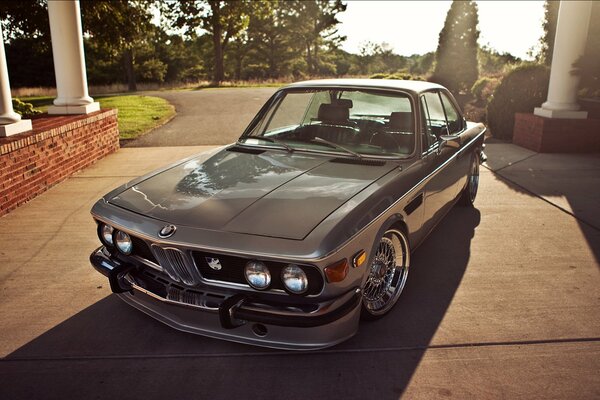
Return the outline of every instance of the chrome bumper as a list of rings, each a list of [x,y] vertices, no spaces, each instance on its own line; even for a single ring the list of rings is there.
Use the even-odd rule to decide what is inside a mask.
[[[356,333],[360,314],[361,294],[360,289],[353,289],[339,297],[312,304],[310,308],[302,307],[295,307],[287,303],[265,300],[249,294],[215,294],[213,289],[206,290],[202,288],[184,289],[167,286],[163,288],[140,275],[136,267],[113,259],[101,247],[92,253],[90,260],[94,268],[109,278],[112,290],[126,302],[158,320],[178,330],[238,342],[282,349],[309,350],[330,347],[347,339]]]

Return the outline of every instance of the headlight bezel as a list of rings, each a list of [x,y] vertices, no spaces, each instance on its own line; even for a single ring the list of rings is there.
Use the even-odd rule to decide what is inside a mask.
[[[97,227],[97,234],[101,243],[107,247],[112,248],[114,248],[114,240],[113,236],[115,229],[114,227],[108,224],[101,222],[100,222]],[[110,228],[110,241],[108,241],[104,234],[103,229],[106,227]]]
[[[263,291],[268,290],[271,286],[273,282],[272,276],[271,272],[265,263],[261,261],[257,260],[250,260],[245,264],[244,269],[244,276],[248,285],[252,288],[256,290]],[[266,277],[266,284],[263,286],[257,285],[251,281],[250,274],[254,275],[258,275],[259,271],[256,271],[257,268],[263,269],[265,270],[261,271]],[[249,273],[249,269],[255,267],[255,271]]]
[[[113,238],[114,248],[115,248],[122,254],[127,256],[132,254],[133,250],[133,242],[131,236],[127,233],[123,231],[115,229],[114,228],[113,234]],[[119,243],[120,242],[119,237],[118,239],[119,234],[125,235],[129,243],[129,247],[128,251],[122,248]]]
[[[282,269],[280,277],[283,287],[287,293],[294,295],[304,295],[309,291],[310,285],[307,272],[299,265],[295,264],[289,264]],[[299,280],[304,282],[304,287],[300,290],[296,290],[292,288],[286,282],[285,276],[287,272],[291,274],[293,272],[288,270],[292,270],[300,276]]]

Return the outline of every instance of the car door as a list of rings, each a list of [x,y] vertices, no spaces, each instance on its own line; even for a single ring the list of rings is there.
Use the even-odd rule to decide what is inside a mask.
[[[452,149],[455,153],[455,158],[450,165],[451,167],[447,172],[449,179],[452,179],[454,183],[454,197],[459,195],[466,183],[466,179],[470,166],[470,153],[461,148]],[[439,91],[447,121],[447,135],[457,138],[466,131],[466,123],[457,105],[452,99],[450,94],[444,91]],[[463,143],[459,139],[456,143]]]
[[[450,129],[442,97],[439,91],[424,92],[420,97],[420,102],[423,123],[422,130],[424,147],[421,155],[428,178],[425,185],[424,214],[424,227],[426,231],[430,230],[446,212],[457,193],[457,188],[460,178],[455,156],[458,149],[448,146],[443,146],[440,136],[449,134]]]

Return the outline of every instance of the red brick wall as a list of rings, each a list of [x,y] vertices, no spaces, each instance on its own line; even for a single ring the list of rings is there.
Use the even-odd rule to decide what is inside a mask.
[[[600,120],[596,119],[554,119],[537,116],[533,114],[517,113],[515,116],[515,122],[513,134],[513,143],[537,152],[544,153],[589,153],[600,152]]]
[[[43,115],[32,120],[32,131],[0,139],[0,216],[4,215],[76,172],[119,148],[119,135],[117,121],[117,110],[105,109],[88,115],[56,116]]]

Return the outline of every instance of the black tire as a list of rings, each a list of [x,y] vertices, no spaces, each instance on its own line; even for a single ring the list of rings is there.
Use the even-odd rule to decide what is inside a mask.
[[[467,184],[463,190],[461,196],[459,200],[459,204],[466,207],[473,207],[476,197],[478,189],[479,183],[479,170],[480,160],[479,156],[477,152],[475,152],[472,157],[471,164],[469,168],[469,172],[467,178]]]
[[[410,263],[410,249],[408,240],[405,233],[397,229],[388,229],[378,241],[372,261],[369,267],[369,275],[362,289],[361,320],[375,320],[381,318],[393,308],[405,287]]]

